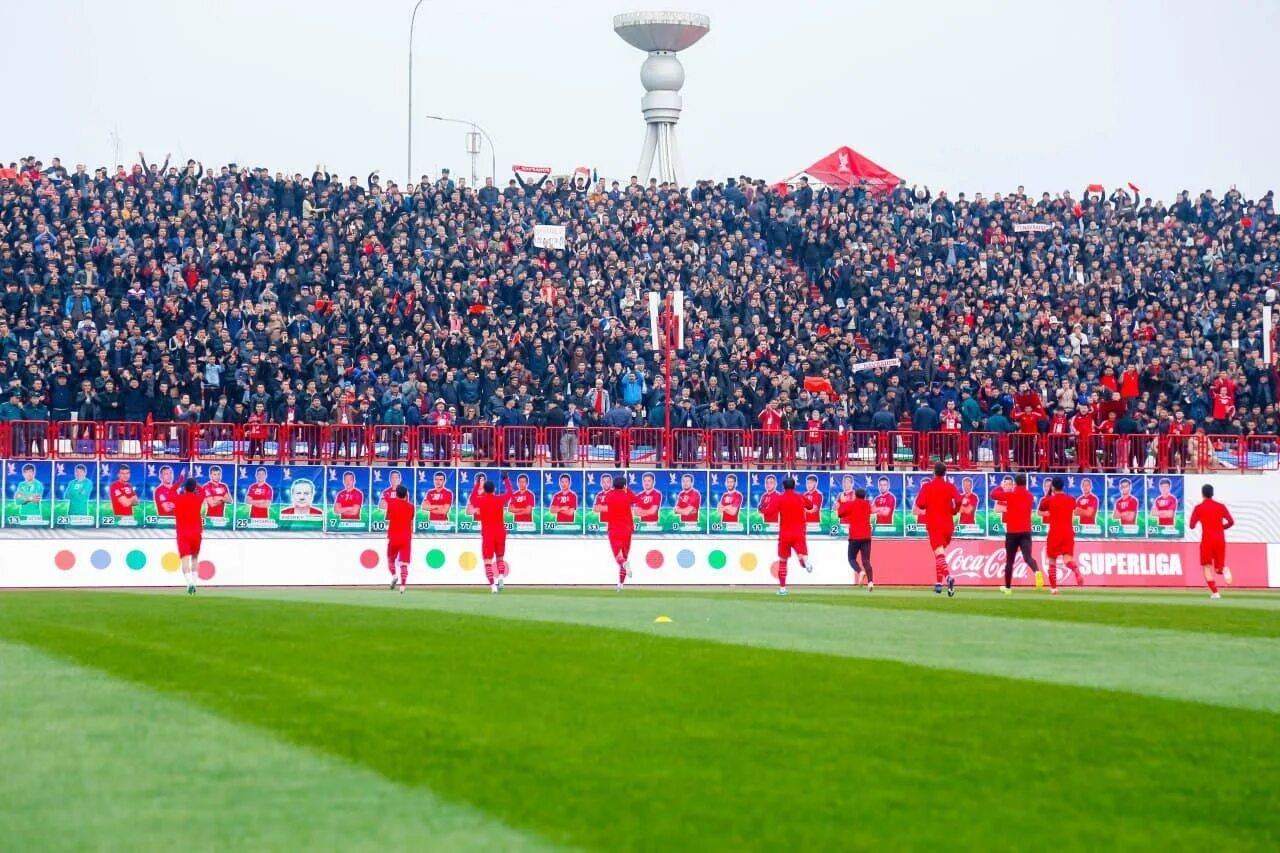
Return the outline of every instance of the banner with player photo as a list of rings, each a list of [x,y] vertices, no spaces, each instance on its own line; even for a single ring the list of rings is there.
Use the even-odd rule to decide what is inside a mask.
[[[746,516],[749,505],[749,479],[746,471],[723,470],[711,470],[708,476],[708,494],[707,499],[709,519],[708,531],[712,535],[726,535],[741,536],[747,532]]]
[[[369,468],[360,466],[337,466],[331,465],[326,467],[325,531],[339,533],[364,533],[370,531],[371,511],[371,473]]]
[[[496,493],[502,493],[505,488],[501,474],[506,473],[511,481],[511,495],[504,514],[505,526],[508,532],[518,534],[535,534],[540,532],[538,522],[539,518],[541,479],[538,471],[478,467],[459,469],[456,501],[461,508],[457,528],[459,533],[479,533],[479,522],[475,514],[474,498],[481,493],[487,480],[494,482]]]
[[[187,475],[187,467],[184,463],[174,462],[150,462],[145,464],[145,472],[141,500],[143,528],[156,529],[173,529],[175,525],[176,498]]]
[[[1185,495],[1185,481],[1181,475],[1147,475],[1146,480],[1146,534],[1149,539],[1180,539],[1185,536],[1186,528]]]
[[[921,486],[931,478],[932,474],[910,473],[903,476],[903,487],[904,533],[907,537],[916,538],[927,538],[924,514],[916,512],[915,505]]]
[[[584,514],[584,528],[588,535],[605,535],[607,531],[606,519],[602,516],[603,498],[611,488],[614,477],[619,476],[626,478],[628,472],[616,470],[592,470],[583,471],[584,489],[584,504],[587,508]]]
[[[806,500],[806,530],[809,535],[828,534],[833,526],[838,526],[838,520],[835,515],[834,497],[835,491],[831,486],[831,473],[826,471],[793,471],[788,474],[796,481],[796,489]]]
[[[636,495],[636,532],[640,534],[706,534],[708,514],[705,507],[708,479],[706,470],[641,470],[627,472],[628,483]]]
[[[4,467],[3,522],[6,528],[50,528],[53,517],[53,502],[52,498],[53,462],[32,460],[28,461],[8,461]]]
[[[411,480],[406,473],[404,482],[410,486],[410,496],[416,503],[415,530],[420,533],[450,533],[458,530],[459,520],[463,515],[463,505],[459,502],[458,473],[454,468],[429,467],[417,469]],[[382,469],[387,472],[388,483],[393,477],[392,472],[399,469]],[[385,512],[381,518],[385,524]],[[375,469],[375,482],[378,473]],[[411,487],[416,483],[416,489]]]
[[[95,476],[97,464],[87,461],[53,462],[53,526],[58,529],[91,529],[97,526],[98,483]]]
[[[265,530],[320,531],[324,528],[325,517],[324,504],[325,468],[318,465],[270,465],[240,465],[237,470],[237,483],[235,491],[235,528],[239,530]]]
[[[1146,495],[1146,481],[1142,474],[1108,474],[1106,478],[1104,525],[1107,538],[1117,539],[1135,539],[1144,537],[1146,530],[1145,508],[1147,504]]]
[[[581,535],[584,528],[585,505],[584,472],[580,470],[556,469],[542,470],[542,533],[546,535]]]
[[[98,484],[98,525],[102,528],[138,528],[142,526],[144,511],[142,492],[145,487],[146,467],[142,461],[103,461],[98,464],[97,476]]]
[[[982,534],[1002,538],[1007,534],[1006,514],[1007,510],[1006,502],[1003,498],[1004,494],[1011,492],[1016,488],[1014,472],[1002,472],[972,475],[976,479],[983,479],[987,490],[984,503],[986,507],[985,515],[986,523]],[[1033,483],[1029,474],[1027,486],[1032,495],[1032,530],[1035,535],[1043,535],[1043,521],[1036,510],[1042,497],[1038,481]]]
[[[750,500],[747,513],[748,534],[776,534],[778,530],[778,502],[781,496],[781,483],[784,475],[772,472],[760,472],[752,471],[749,475],[749,488]]]
[[[1064,474],[1064,492],[1075,500],[1074,525],[1076,538],[1089,539],[1103,538],[1105,532],[1102,521],[1103,503],[1106,486],[1105,476],[1100,474]]]
[[[404,486],[407,494],[406,499],[415,504],[415,493],[414,470],[411,466],[380,466],[372,469],[370,475],[370,487],[366,499],[369,505],[369,530],[376,533],[386,533],[387,525],[385,500],[395,496],[397,487]],[[420,509],[415,515],[415,527],[418,519],[422,514]]]
[[[988,479],[980,473],[958,473],[947,477],[957,486],[960,493],[960,510],[955,520],[955,535],[959,537],[981,537],[987,534],[989,520]]]
[[[197,481],[205,501],[205,528],[217,530],[230,528],[234,514],[234,489],[236,478],[236,466],[230,463],[222,464],[192,463],[188,475]]]

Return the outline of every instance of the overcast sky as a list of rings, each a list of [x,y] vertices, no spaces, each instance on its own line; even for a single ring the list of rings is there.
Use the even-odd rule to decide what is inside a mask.
[[[1280,183],[1276,87],[1280,77],[1280,2],[1229,0],[1208,3],[1099,0],[1048,3],[1017,0],[785,3],[750,0],[683,0],[652,6],[710,14],[712,32],[682,55],[687,77],[679,133],[683,179],[737,175],[782,179],[845,143],[908,180],[954,191],[1078,190],[1093,180],[1113,187],[1131,181],[1165,199],[1181,188],[1225,190],[1234,182],[1251,198]],[[0,62],[8,104],[0,129],[0,156],[7,162],[29,153],[97,166],[113,160],[118,136],[122,159],[176,157],[308,172],[318,163],[362,179],[372,168],[397,181],[405,176],[408,23],[413,0],[222,0],[209,4],[172,0],[3,0],[4,17],[11,29]],[[533,3],[504,0],[426,1],[416,29],[414,171],[469,173],[462,128],[422,120],[429,112],[471,120],[486,128],[496,144],[499,180],[505,182],[513,163],[545,164],[564,172],[582,164],[623,180],[635,170],[643,138],[639,69],[644,56],[611,33],[612,13],[646,8],[579,0]]]

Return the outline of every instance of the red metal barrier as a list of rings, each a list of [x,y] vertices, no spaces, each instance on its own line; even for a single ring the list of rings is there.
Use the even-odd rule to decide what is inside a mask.
[[[9,457],[16,459],[42,459],[50,457],[51,431],[49,421],[39,421],[17,420],[9,423]]]
[[[530,426],[498,426],[498,463],[504,465],[530,465],[535,462],[539,443],[539,428]]]
[[[543,438],[545,445],[547,462],[553,467],[576,467],[581,465],[580,450],[580,442],[582,435],[582,430],[577,427],[556,427],[543,428]]]
[[[1046,471],[1058,473],[1078,470],[1078,462],[1079,450],[1077,446],[1078,436],[1072,434],[1058,433],[1043,436],[1044,454],[1044,467]]]
[[[794,455],[794,465],[801,468],[816,469],[833,469],[839,467],[844,457],[845,445],[845,433],[840,430],[814,429],[805,428],[792,431],[790,437]]]
[[[457,440],[455,456],[460,464],[488,465],[497,459],[497,451],[499,438],[495,426],[478,425],[460,425],[457,429]]]
[[[368,462],[371,456],[368,444],[367,428],[361,425],[345,424],[336,424],[329,427],[323,434],[322,455],[324,459],[344,463],[355,463]]]
[[[145,424],[138,422],[108,422],[102,425],[99,444],[100,452],[104,458],[121,459],[144,459],[146,448],[144,440]]]
[[[242,460],[251,463],[275,462],[281,459],[287,442],[286,427],[278,424],[260,424],[251,422],[244,425],[242,433],[244,440]]]
[[[626,431],[611,427],[589,426],[582,429],[582,436],[579,443],[579,457],[583,465],[597,465],[611,467],[626,467],[629,456]]]
[[[789,452],[790,445],[788,433],[778,430],[762,430],[754,431],[755,447],[755,453],[754,462],[757,467],[781,470],[790,467],[792,456]]]
[[[1242,438],[1241,442],[1243,454],[1241,469],[1253,471],[1273,471],[1280,470],[1280,437],[1272,435],[1261,436],[1255,435]]]
[[[873,469],[877,466],[880,453],[879,444],[879,434],[874,431],[849,431],[844,434],[842,461],[841,467],[852,469]]]
[[[415,428],[403,425],[384,425],[368,427],[366,440],[369,457],[373,462],[387,462],[394,463],[415,462],[419,457]],[[440,442],[443,453],[442,463],[452,464],[452,448],[455,443],[453,429],[446,429],[442,434],[447,442]]]
[[[704,430],[689,428],[678,428],[672,430],[668,445],[668,465],[680,467],[706,467],[707,454]]]
[[[99,423],[87,421],[65,421],[54,424],[52,453],[55,459],[96,459],[99,454]],[[7,437],[0,438],[0,442],[7,442]]]
[[[659,465],[669,464],[672,458],[672,446],[664,429],[648,427],[633,427],[626,431],[627,461],[631,467],[651,467]]]
[[[153,459],[180,460],[190,459],[192,455],[191,432],[191,425],[183,422],[160,422],[151,424],[148,445],[149,457]]]
[[[321,463],[327,448],[325,427],[314,424],[300,424],[296,423],[285,426],[282,431],[283,445],[281,452],[281,461],[286,464],[293,463]]]
[[[451,462],[458,455],[459,439],[457,426],[442,426],[431,424],[424,424],[416,428],[417,434],[414,456],[426,463],[439,465]]]
[[[953,468],[963,467],[968,448],[963,433],[958,431],[936,431],[921,437],[924,441],[924,462],[928,464],[939,461]]]
[[[236,461],[243,455],[245,448],[244,439],[236,425],[227,423],[210,423],[196,425],[192,431],[192,459],[199,461],[223,462],[228,463]]]
[[[727,429],[707,429],[707,460],[709,467],[743,468],[749,464],[752,458],[751,432],[747,430]]]

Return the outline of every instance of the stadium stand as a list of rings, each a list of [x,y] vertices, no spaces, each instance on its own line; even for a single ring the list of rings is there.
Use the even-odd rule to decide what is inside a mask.
[[[270,173],[267,169],[146,162],[128,168],[69,168],[28,157],[0,169],[0,447],[3,456],[122,454],[227,457],[356,457],[434,462],[496,459],[510,463],[911,467],[939,457],[972,467],[1121,470],[1277,467],[1276,368],[1263,360],[1262,314],[1280,277],[1280,233],[1272,192],[1253,202],[1237,191],[1181,193],[1170,205],[1141,197],[1136,187],[1051,196],[956,194],[903,185],[886,194],[775,187],[744,177],[679,189],[658,184],[555,181],[472,188],[444,174],[403,189],[378,177]],[[688,346],[673,358],[669,432],[664,358],[649,342],[648,290],[686,292]],[[535,224],[565,225],[568,248],[544,251],[531,242]],[[894,357],[900,366],[858,371],[859,364]]]

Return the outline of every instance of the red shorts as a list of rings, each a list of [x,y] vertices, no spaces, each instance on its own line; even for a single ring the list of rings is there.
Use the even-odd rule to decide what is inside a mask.
[[[486,562],[495,558],[501,558],[505,556],[505,552],[506,530],[499,531],[501,532],[490,534],[482,534],[482,557]]]
[[[389,565],[396,565],[399,563],[409,564],[411,557],[411,542],[407,541],[397,542],[389,541],[387,548],[387,557]]]
[[[954,528],[936,529],[927,527],[927,532],[930,548],[934,550],[947,547],[951,544],[954,534]]]
[[[1212,542],[1202,540],[1200,544],[1200,566],[1212,566],[1216,571],[1221,572],[1225,566],[1226,541]]]
[[[198,557],[202,542],[202,534],[198,532],[195,533],[178,533],[176,538],[177,540],[177,549],[180,557]]]
[[[799,556],[808,556],[806,536],[802,534],[801,535],[785,536],[780,536],[778,543],[778,555],[779,559],[784,560],[788,559],[793,552]]]
[[[1046,540],[1046,546],[1045,550],[1047,559],[1052,561],[1060,557],[1066,557],[1073,556],[1074,552],[1074,536],[1065,536],[1061,537],[1051,537]]]
[[[628,559],[632,543],[632,531],[621,531],[617,532],[608,532],[608,538],[611,555],[616,556],[620,554],[624,560]]]

